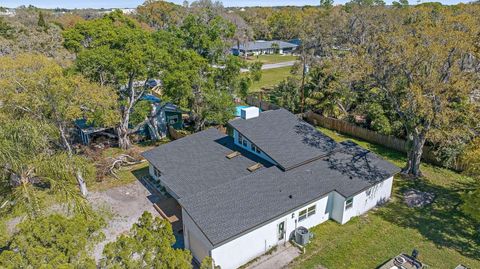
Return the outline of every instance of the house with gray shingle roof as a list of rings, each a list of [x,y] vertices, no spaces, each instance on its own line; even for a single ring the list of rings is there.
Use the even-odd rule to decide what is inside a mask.
[[[352,142],[337,143],[306,122],[284,109],[256,113],[251,117],[243,116],[229,122],[230,131],[228,135],[212,128],[164,145],[143,153],[150,164],[150,173],[178,202],[182,210],[184,244],[198,262],[209,256],[223,269],[236,268],[261,255],[277,245],[289,241],[297,227],[310,228],[331,219],[342,224],[388,200],[391,194],[393,177],[400,169]]]
[[[244,43],[240,43],[235,46],[231,48],[232,54],[237,56],[246,54],[249,55],[274,54],[274,53],[285,54],[290,54],[295,52],[299,45],[292,43],[279,40],[266,41],[262,40],[255,40],[257,41],[252,41]]]

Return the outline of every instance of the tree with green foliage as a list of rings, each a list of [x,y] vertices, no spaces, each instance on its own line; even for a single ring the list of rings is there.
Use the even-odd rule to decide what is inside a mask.
[[[176,242],[171,225],[168,221],[158,217],[154,217],[149,213],[145,211],[136,224],[134,224],[129,233],[121,235],[115,242],[107,244],[104,249],[104,258],[101,263],[102,268],[130,268],[134,269],[139,268],[165,268],[188,269],[192,268],[191,262],[192,258],[189,250],[173,249],[172,245]]]
[[[218,266],[213,265],[215,264],[213,259],[211,257],[207,256],[202,261],[200,265],[200,269],[222,269],[220,268],[222,267]]]
[[[471,139],[469,129],[474,120],[477,105],[471,101],[470,96],[474,88],[470,72],[466,72],[461,64],[461,60],[465,55],[473,51],[471,37],[475,27],[475,23],[461,15],[457,15],[452,12],[447,11],[441,19],[428,8],[424,10],[418,9],[407,15],[408,19],[403,26],[384,35],[378,35],[374,41],[365,48],[366,54],[356,56],[363,57],[371,69],[370,75],[373,79],[373,83],[384,92],[390,104],[403,124],[406,131],[409,144],[407,164],[403,170],[404,173],[416,177],[421,176],[420,167],[421,157],[425,143],[428,137],[432,142],[451,141],[459,139]]]
[[[399,8],[408,7],[409,5],[409,4],[408,0],[400,0],[398,1],[393,1],[392,4],[394,7]]]
[[[14,28],[6,21],[1,17],[0,18],[0,37],[2,37],[6,39],[12,39],[14,36]]]
[[[37,26],[44,30],[46,30],[48,27],[47,22],[45,20],[44,15],[42,11],[41,10],[38,14],[38,19]]]
[[[461,160],[462,164],[466,167],[464,173],[476,179],[476,183],[462,195],[462,200],[465,202],[462,206],[462,210],[469,215],[475,219],[480,222],[480,138],[476,138],[467,148],[464,153]]]
[[[10,238],[5,246],[0,246],[3,251],[0,251],[0,268],[96,268],[95,260],[88,255],[88,247],[92,247],[94,243],[99,241],[104,235],[98,232],[105,224],[102,219],[96,216],[92,216],[87,219],[82,215],[76,215],[69,217],[57,214],[53,214],[48,216],[25,220],[17,226],[17,230],[14,235]]]
[[[12,119],[9,115],[0,119],[0,168],[0,215],[7,215],[13,212],[27,213],[31,216],[38,216],[44,208],[44,203],[51,199],[68,205],[76,211],[87,212],[86,201],[78,190],[78,181],[77,174],[81,173],[82,177],[89,179],[96,177],[94,168],[85,158],[75,155],[70,156],[62,151],[55,150],[55,144],[60,143],[59,134],[53,125],[38,119]]]
[[[157,30],[165,30],[172,27],[176,27],[180,25],[182,20],[186,12],[185,8],[176,4],[165,1],[152,0],[148,0],[141,5],[137,7],[136,16],[140,22],[146,23],[151,27]]]
[[[327,9],[329,9],[333,7],[334,1],[332,0],[320,0],[320,7]]]
[[[297,78],[293,77],[289,77],[280,83],[279,85],[275,86],[273,90],[269,92],[269,98],[272,103],[284,108],[294,113],[299,112],[301,100],[300,95],[300,82]]]
[[[383,6],[385,5],[385,1],[381,0],[352,0],[346,4],[347,7],[352,6],[368,7],[369,6]]]
[[[307,107],[325,116],[340,118],[345,118],[348,114],[355,97],[355,94],[349,91],[342,80],[340,74],[333,70],[326,64],[322,65],[319,65],[311,69],[308,77],[308,81],[305,86],[306,100]]]
[[[61,137],[62,147],[72,155],[71,139],[69,135],[69,130],[73,125],[74,120],[84,118],[91,122],[104,126],[113,126],[117,120],[117,116],[115,112],[117,98],[113,90],[88,81],[80,76],[69,73],[52,60],[40,55],[22,54],[14,58],[10,57],[5,57],[0,60],[0,69],[1,73],[0,82],[3,106],[1,110],[11,113],[14,118],[21,117],[29,117],[47,121],[56,126]]]
[[[137,22],[130,18],[123,15],[121,11],[116,11],[97,19],[78,23],[75,27],[64,32],[65,46],[78,55],[75,64],[77,70],[90,79],[104,85],[110,85],[116,89],[120,100],[119,112],[120,116],[120,121],[116,129],[118,137],[119,146],[124,150],[131,146],[129,136],[141,127],[142,123],[130,129],[130,116],[136,103],[140,100],[145,91],[144,84],[137,86],[137,81],[145,82],[150,78],[158,76],[166,53],[164,49],[155,43],[151,33],[141,28]]]
[[[234,105],[228,82],[214,81],[215,70],[209,65],[208,61],[193,50],[186,50],[180,49],[175,51],[170,51],[170,60],[165,62],[166,67],[165,72],[162,72],[161,77],[164,87],[163,96],[167,99],[190,111],[191,117],[195,124],[194,129],[198,131],[202,130],[205,126],[207,122],[211,123],[224,124],[233,116],[234,110]],[[219,78],[219,80],[227,79],[229,78]]]
[[[84,118],[92,122],[108,126],[112,126],[116,120],[116,97],[113,91],[106,87],[102,87],[79,76],[66,73],[64,69],[50,59],[43,56],[26,54],[22,54],[15,58],[5,57],[0,60],[1,68],[0,84],[2,96],[0,100],[3,104],[0,110],[7,114],[10,114],[12,119],[27,118],[42,121],[56,128],[60,138],[60,143],[68,156],[74,159],[71,143],[70,130],[73,126],[74,119]],[[80,169],[76,174],[79,186],[83,195],[87,194],[86,184]]]
[[[200,55],[207,59],[211,64],[219,63],[225,57],[231,46],[227,41],[233,38],[235,33],[235,25],[220,16],[208,13],[203,15],[193,14],[188,15],[184,20],[179,32],[179,38],[185,41],[186,48],[194,50]]]
[[[299,31],[301,26],[302,18],[300,13],[294,8],[284,8],[273,13],[267,20],[268,26],[270,27],[273,39],[288,40],[299,37]]]

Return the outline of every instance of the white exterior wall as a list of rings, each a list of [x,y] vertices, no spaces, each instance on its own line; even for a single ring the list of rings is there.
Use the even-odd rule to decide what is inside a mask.
[[[167,192],[173,197],[178,200],[179,199],[178,195],[169,188],[162,182],[161,177],[157,177],[155,174],[154,170],[154,166],[150,163],[149,164],[149,173],[152,178],[160,183],[161,186],[164,187]]]
[[[339,223],[343,224],[350,220],[352,217],[361,215],[379,204],[383,204],[390,198],[392,189],[393,181],[393,177],[391,177],[366,190],[361,192],[355,195],[353,199],[353,205],[350,209],[344,210],[342,221]],[[370,193],[368,194],[369,189]]]
[[[277,245],[288,241],[296,227],[302,226],[309,228],[324,222],[329,219],[329,214],[328,205],[329,195],[318,200],[290,213],[278,218],[267,224],[247,233],[212,250],[211,254],[215,264],[221,266],[222,269],[231,269],[236,268],[263,254],[271,248]],[[316,204],[316,213],[300,222],[298,222],[298,218],[299,212]],[[285,220],[285,232],[283,240],[278,241],[278,224]]]
[[[393,181],[392,177],[366,190],[361,192],[354,196],[352,208],[345,210],[345,203],[347,199],[335,191],[307,205],[276,219],[241,236],[215,248],[213,246],[186,212],[182,209],[183,224],[185,248],[190,250],[194,258],[200,262],[207,256],[211,256],[214,260],[216,265],[220,265],[222,269],[227,269],[236,268],[261,255],[276,245],[284,242],[289,239],[296,227],[302,226],[308,228],[318,225],[329,219],[332,219],[342,224],[348,222],[352,217],[361,215],[374,207],[387,201],[391,194]],[[299,212],[316,204],[316,213],[300,222],[298,220]],[[285,234],[283,240],[278,240],[278,224],[285,220]],[[150,175],[155,178],[154,170],[151,164],[149,168]],[[235,142],[238,143],[238,134],[235,130]],[[251,150],[249,144],[247,149]]]
[[[342,223],[345,203],[345,197],[344,197],[335,191],[333,191],[330,195],[331,213],[330,218],[340,223]]]
[[[189,249],[191,251],[192,255],[200,264],[202,260],[207,256],[211,256],[211,251],[213,246],[190,217],[185,210],[184,211],[182,207],[183,232],[184,238],[185,249]],[[195,246],[191,245],[193,240],[194,245]]]
[[[249,152],[253,153],[258,156],[262,158],[275,165],[277,164],[276,162],[269,157],[268,157],[262,150],[260,154],[254,151],[252,151],[252,144],[247,138],[247,146],[245,146],[242,144],[240,144],[238,138],[239,138],[238,134],[239,135],[238,131],[235,128],[233,133],[234,137],[234,143],[244,149],[249,151]],[[245,136],[244,138],[246,138]]]

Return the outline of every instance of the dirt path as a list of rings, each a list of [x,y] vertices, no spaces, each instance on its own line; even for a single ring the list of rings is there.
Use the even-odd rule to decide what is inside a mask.
[[[129,231],[132,226],[145,211],[151,212],[154,216],[159,215],[153,207],[153,202],[157,202],[160,197],[152,194],[140,181],[136,181],[128,185],[113,188],[102,192],[94,192],[90,193],[88,199],[94,208],[99,209],[107,209],[114,214],[113,216],[109,221],[106,228],[102,230],[106,237],[104,241],[98,244],[94,249],[92,254],[97,262],[101,259],[104,246],[108,243],[114,241],[121,234]]]

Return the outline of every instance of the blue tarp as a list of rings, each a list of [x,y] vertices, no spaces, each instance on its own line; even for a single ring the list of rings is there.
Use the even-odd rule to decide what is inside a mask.
[[[140,99],[144,100],[154,103],[160,103],[161,101],[161,99],[153,95],[149,94],[145,95]]]

